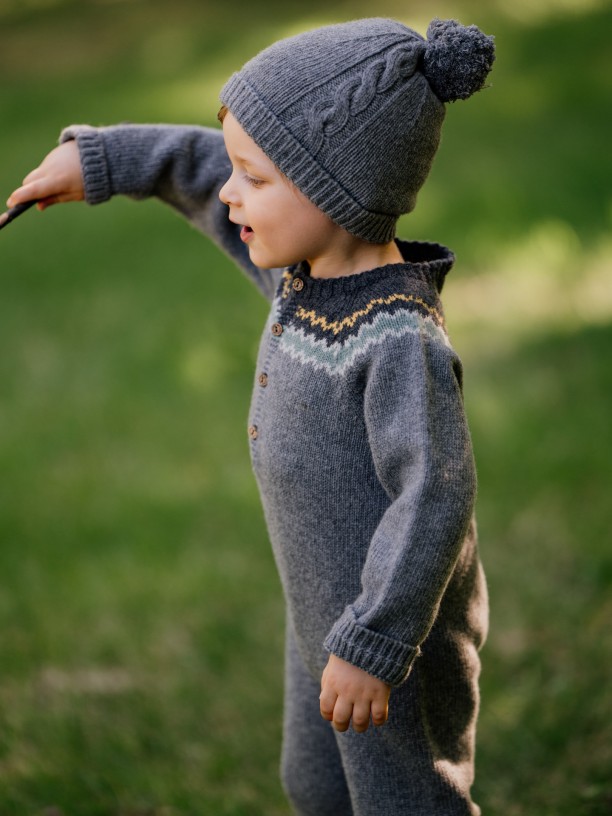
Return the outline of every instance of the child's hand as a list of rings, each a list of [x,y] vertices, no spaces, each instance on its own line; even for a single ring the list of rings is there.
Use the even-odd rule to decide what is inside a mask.
[[[388,703],[391,687],[363,670],[331,654],[327,665],[322,674],[320,702],[321,717],[331,722],[336,730],[342,732],[347,730],[352,719],[354,730],[359,733],[367,730],[371,716],[374,725],[381,725],[386,722],[388,714]]]
[[[68,141],[51,151],[39,166],[25,177],[22,185],[11,194],[7,202],[8,207],[38,199],[38,209],[43,210],[48,206],[56,203],[83,200],[84,196],[84,188],[79,151],[75,141]]]

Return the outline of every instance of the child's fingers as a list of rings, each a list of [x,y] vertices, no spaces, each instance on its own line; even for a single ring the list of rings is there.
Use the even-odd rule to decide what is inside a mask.
[[[365,703],[355,703],[353,707],[352,720],[353,729],[358,733],[362,733],[366,731],[369,726],[370,716],[370,707],[369,702]]]
[[[7,202],[7,206],[11,207],[17,204],[33,200],[37,200],[40,202],[39,209],[44,209],[52,204],[61,203],[78,200],[82,200],[83,196],[82,191],[70,190],[66,190],[58,189],[58,184],[44,178],[38,181],[33,181],[20,187],[11,194]]]
[[[51,196],[41,200],[39,200],[37,204],[37,208],[42,212],[48,207],[54,204],[60,203],[59,197],[55,196]]]
[[[30,183],[23,185],[12,192],[7,201],[7,206],[12,207],[18,204],[33,200],[40,199],[52,191],[48,190],[43,194],[39,184],[35,183]]]
[[[12,192],[7,202],[7,206],[13,206],[18,203],[23,203],[30,200],[43,198],[43,191],[40,185],[44,185],[45,177],[46,173],[38,167],[27,175],[23,180],[21,186]],[[46,192],[50,194],[50,189]]]
[[[372,702],[371,712],[372,714],[372,720],[375,726],[383,725],[388,720],[388,703],[385,701],[375,701]]]
[[[338,698],[334,707],[333,717],[332,722],[334,729],[340,732],[344,732],[348,729],[351,719],[353,711],[353,704],[340,698]]]
[[[44,171],[39,166],[26,175],[22,182],[23,186],[31,182],[39,179],[44,176]]]
[[[330,722],[333,720],[334,708],[337,698],[337,694],[336,694],[330,690],[323,690],[320,696],[320,712],[322,717],[326,720]]]
[[[323,718],[332,723],[335,729],[342,732],[347,730],[349,726],[353,710],[353,704],[339,697],[335,692],[325,688],[320,697],[320,711]]]
[[[39,200],[37,206],[41,211],[52,205],[60,203],[66,203],[72,201],[81,200],[82,197],[79,197],[72,193],[68,193],[64,194],[49,196]]]

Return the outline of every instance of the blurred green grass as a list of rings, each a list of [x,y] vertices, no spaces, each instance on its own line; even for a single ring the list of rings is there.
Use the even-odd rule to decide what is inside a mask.
[[[280,744],[283,604],[250,469],[244,431],[258,337],[267,309],[255,291],[208,242],[159,204],[118,200],[97,209],[74,205],[26,215],[0,235],[0,627],[0,813],[137,816],[289,814],[276,774]],[[399,15],[422,30],[433,13],[476,23],[497,36],[498,59],[488,91],[449,109],[442,148],[415,213],[402,221],[402,235],[450,243],[460,260],[446,287],[449,323],[466,368],[466,398],[480,471],[479,522],[492,603],[492,631],[485,651],[476,798],[485,812],[519,816],[603,816],[612,807],[609,674],[612,571],[609,514],[612,319],[609,170],[601,116],[612,86],[608,40],[612,9],[605,3],[490,4],[484,9],[473,2],[405,3],[380,1],[375,13]],[[6,0],[0,8],[0,186],[7,194],[53,145],[61,127],[71,122],[162,121],[213,122],[221,79],[270,40],[305,26],[373,13],[367,3],[310,3],[308,13],[279,2],[270,3],[121,0],[92,2]]]

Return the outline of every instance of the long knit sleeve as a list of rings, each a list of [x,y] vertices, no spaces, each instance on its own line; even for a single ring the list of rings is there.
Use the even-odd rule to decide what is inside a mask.
[[[369,445],[378,477],[391,502],[377,527],[370,543],[361,577],[362,592],[345,610],[325,641],[326,649],[393,685],[404,681],[435,619],[444,592],[466,536],[473,509],[476,481],[472,450],[461,396],[461,366],[451,348],[421,332],[405,334],[375,348],[365,387],[364,408]]]
[[[272,299],[280,274],[279,270],[259,270],[250,261],[247,249],[239,237],[239,229],[228,220],[228,209],[218,198],[218,192],[231,173],[231,165],[225,149],[222,133],[219,129],[194,126],[152,125],[121,125],[96,129],[86,125],[74,125],[65,129],[60,136],[61,143],[75,138],[79,148],[83,172],[86,202],[99,205],[118,193],[137,199],[157,197],[177,210],[200,230],[212,238],[248,275],[268,299]]]

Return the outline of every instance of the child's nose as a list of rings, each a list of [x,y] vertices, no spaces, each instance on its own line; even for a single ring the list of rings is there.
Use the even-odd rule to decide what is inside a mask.
[[[229,203],[227,199],[226,190],[228,183],[226,182],[220,189],[218,194],[220,201],[224,204],[228,205]]]
[[[231,176],[222,187],[219,191],[219,198],[221,202],[229,206],[230,204],[237,205],[237,197],[234,189],[232,183],[232,178]]]

